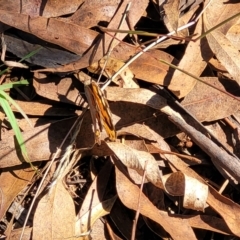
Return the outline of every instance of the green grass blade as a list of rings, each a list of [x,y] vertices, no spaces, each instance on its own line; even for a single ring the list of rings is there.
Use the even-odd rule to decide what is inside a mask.
[[[22,115],[27,121],[30,125],[32,127],[33,127],[31,122],[27,116],[18,104],[7,94],[3,91],[0,91],[0,96],[2,96],[5,100],[9,101],[13,106],[14,104],[14,106]]]
[[[20,80],[20,81],[8,83],[1,85],[0,86],[0,91],[6,90],[12,88],[16,86],[16,87],[24,85],[28,85],[30,83],[26,80]]]
[[[39,47],[39,48],[31,52],[22,58],[21,59],[19,62],[21,62],[25,60],[26,59],[30,58],[34,55],[41,49],[43,48],[41,47]]]
[[[23,137],[21,132],[17,123],[17,121],[7,100],[6,100],[4,96],[0,93],[0,103],[3,109],[3,110],[8,118],[9,121],[15,134],[17,142],[20,148],[21,153],[25,160],[29,162],[28,160],[28,156],[27,151],[25,146]]]

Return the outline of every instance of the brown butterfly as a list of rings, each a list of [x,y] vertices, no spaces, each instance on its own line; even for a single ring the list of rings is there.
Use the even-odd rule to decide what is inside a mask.
[[[92,81],[93,82],[84,82],[84,86],[85,92],[89,105],[92,120],[95,134],[95,141],[100,144],[100,135],[102,131],[103,127],[104,127],[109,137],[110,142],[111,141],[115,141],[116,139],[116,133],[114,125],[112,121],[112,116],[107,100],[104,95],[104,94],[96,82]]]

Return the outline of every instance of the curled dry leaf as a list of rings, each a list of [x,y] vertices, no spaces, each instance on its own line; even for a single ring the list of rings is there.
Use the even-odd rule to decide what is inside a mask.
[[[167,175],[163,176],[163,178],[165,189],[170,195],[174,195],[183,196],[183,207],[196,210],[199,211],[203,211],[204,213],[204,210],[207,205],[206,203],[208,195],[208,186],[194,178],[188,176],[180,172],[176,172],[166,176]]]
[[[117,196],[114,196],[114,197],[99,203],[90,209],[82,216],[76,222],[76,227],[75,232],[76,236],[86,235],[88,231],[90,231],[96,220],[110,213],[111,210],[114,203],[117,198]]]
[[[129,147],[128,146],[121,143],[107,143],[108,146],[122,163],[127,167],[131,168],[135,170],[142,175],[145,170],[146,172],[146,179],[156,186],[162,188],[162,183],[161,176],[158,165],[156,161],[152,155],[146,152],[142,151],[138,151]],[[145,163],[146,165],[146,170],[145,167]]]
[[[140,213],[145,216],[153,220],[158,223],[170,234],[173,239],[197,239],[192,229],[187,221],[183,219],[171,217],[170,215],[165,212],[158,209],[153,205],[143,193],[141,193],[141,198],[139,198],[140,189],[129,180],[116,166],[116,184],[118,195],[123,204],[127,207],[136,211],[138,210],[138,200],[140,205]]]
[[[240,213],[240,206],[232,201],[230,199],[223,196],[218,192],[210,186],[209,185],[209,190],[207,198],[207,204],[208,204],[223,218],[225,222],[228,226],[231,231],[238,236],[240,236],[239,226],[240,222],[240,218],[239,220],[238,216]],[[180,171],[188,176],[193,178],[203,183],[203,184],[207,184],[205,182],[197,173],[187,166],[187,164],[182,161],[179,161],[179,159],[175,158],[168,159],[174,167]],[[222,229],[218,227],[217,227],[220,231]]]

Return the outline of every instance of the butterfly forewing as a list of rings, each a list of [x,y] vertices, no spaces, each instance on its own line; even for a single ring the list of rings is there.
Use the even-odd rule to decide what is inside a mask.
[[[92,119],[94,127],[96,142],[100,137],[100,133],[102,130],[102,125],[103,125],[111,141],[115,141],[116,139],[116,133],[114,125],[112,121],[112,118],[110,109],[107,101],[102,91],[99,87],[95,82],[91,82],[90,84],[85,85],[85,91],[86,95],[89,105]]]

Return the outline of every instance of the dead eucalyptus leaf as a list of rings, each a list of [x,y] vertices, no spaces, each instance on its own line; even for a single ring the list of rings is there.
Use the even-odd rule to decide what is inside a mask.
[[[181,103],[187,110],[201,122],[206,121],[213,121],[227,117],[235,113],[240,110],[239,101],[217,90],[212,88],[201,82],[197,82],[194,88],[184,99]],[[239,90],[237,88],[235,82],[227,79],[218,80],[218,78],[210,77],[203,77],[202,80],[220,89],[231,93],[235,95],[235,96],[239,94]]]
[[[238,24],[233,25],[228,31],[226,35],[226,36],[231,42],[234,46],[236,48],[239,50],[240,48],[240,44],[239,40],[240,36],[240,23],[236,23]]]
[[[55,186],[51,194],[47,194],[42,197],[38,203],[34,217],[33,226],[33,238],[37,240],[49,238],[54,239],[58,238],[59,239],[67,238],[70,239],[75,239],[75,225],[76,217],[74,204],[72,199],[70,195],[63,185],[63,184],[60,180]]]
[[[137,103],[149,106],[156,109],[160,109],[166,106],[166,99],[165,99],[159,95],[149,90],[141,88],[139,89],[127,89],[112,87],[108,87],[106,90],[107,94],[106,95],[108,100],[113,101],[117,100],[119,101],[123,101]]]
[[[118,195],[120,199],[126,207],[137,211],[138,207],[138,199],[139,199],[140,209],[139,209],[141,214],[153,220],[158,223],[170,234],[173,239],[197,239],[193,231],[188,222],[183,219],[171,217],[168,213],[160,210],[155,207],[142,192],[140,200],[139,197],[139,193],[140,189],[135,185],[116,167],[116,184]]]
[[[180,1],[178,0],[170,0],[163,4],[163,6],[165,13],[166,16],[165,23],[168,27],[169,25],[169,32],[174,31],[176,31],[178,27],[179,13],[179,9]]]
[[[206,36],[209,45],[212,51],[223,65],[237,82],[240,83],[240,54],[238,50],[228,39],[225,34],[230,26],[240,18],[240,16],[228,22],[220,28],[216,29],[212,31],[208,34]],[[228,4],[225,6],[223,0],[218,1],[214,0],[206,10],[204,20],[204,24],[206,31],[214,27],[213,23],[215,24],[227,19],[229,16],[229,11],[233,17],[234,13],[239,13],[239,6],[235,7]],[[214,9],[218,9],[217,12],[224,8],[224,10],[220,15],[220,19],[215,19],[214,16],[216,13]],[[218,4],[220,9],[216,8]],[[213,20],[215,21],[210,21]]]
[[[120,0],[111,0],[109,3],[109,0],[100,1],[96,0],[93,0],[89,1],[85,1],[81,6],[69,19],[74,23],[81,26],[88,28],[90,28],[98,25],[99,21],[104,21],[109,22],[114,15],[120,3]]]
[[[184,70],[198,77],[201,75],[207,64],[207,63],[212,56],[212,52],[210,51],[206,41],[206,39],[202,39],[195,42],[192,41],[188,42],[185,53],[180,61],[178,65],[179,68]],[[170,83],[167,88],[179,98],[185,97],[194,87],[197,81],[190,76],[180,71],[175,70]],[[196,26],[195,33],[197,34],[202,31],[202,22],[203,21],[199,20]]]
[[[45,3],[41,1],[34,1],[26,2],[11,0],[8,1],[0,0],[1,9],[3,10],[10,11],[14,13],[19,13],[26,14],[32,16],[41,16],[39,15],[46,17],[57,17],[75,12],[79,6],[80,6],[83,1],[84,0],[75,0],[71,1],[71,3],[66,4],[66,1],[62,0],[57,1],[48,1]]]
[[[92,44],[99,34],[94,31],[71,23],[68,23],[60,19],[54,18],[47,18],[42,16],[35,18],[29,18],[29,15],[11,12],[9,11],[0,10],[0,21],[6,24],[19,29],[26,32],[33,34],[38,37],[49,42],[56,44],[68,50],[80,55],[84,53]],[[58,30],[61,29],[61,31]]]
[[[86,234],[93,226],[97,219],[98,219],[110,213],[111,209],[117,198],[117,196],[114,196],[114,197],[99,203],[86,212],[83,216],[76,221],[76,228],[75,232],[76,236],[80,236]]]
[[[163,178],[165,189],[168,193],[174,196],[183,196],[183,207],[199,211],[203,211],[203,213],[207,205],[206,203],[208,195],[208,187],[207,185],[200,182],[196,179],[188,176],[180,172],[175,172],[177,173],[171,173],[173,174],[163,176]]]
[[[158,165],[156,161],[152,155],[146,152],[133,149],[121,143],[109,143],[111,142],[107,143],[108,146],[122,163],[127,167],[136,170],[139,174],[143,175],[143,172],[146,171],[146,179],[152,183],[156,186],[162,188],[161,174]],[[146,170],[145,167],[145,163],[146,165]]]

